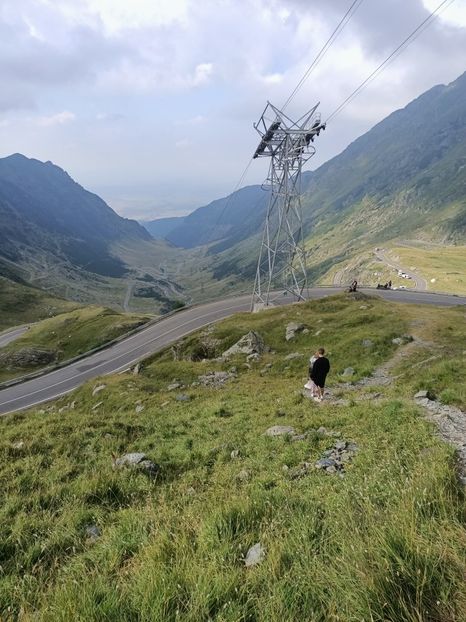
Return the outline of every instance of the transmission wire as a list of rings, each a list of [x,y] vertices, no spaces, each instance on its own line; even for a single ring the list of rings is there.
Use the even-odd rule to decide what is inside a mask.
[[[286,101],[282,109],[283,111],[294,97],[312,72],[322,59],[335,40],[357,10],[364,0],[354,0],[342,18],[339,23],[312,62]],[[208,239],[213,230],[219,223],[223,217],[227,209],[230,205],[234,195],[240,187],[252,163],[253,158],[251,158],[235,186],[233,190],[228,196],[227,200],[222,210],[209,230],[206,243],[209,243]]]
[[[364,0],[354,0],[349,8],[339,23],[314,59],[284,104],[281,110],[285,110],[285,109],[312,72],[317,66],[340,33],[349,21]]]
[[[372,81],[400,54],[427,28],[438,15],[439,11],[447,8],[456,0],[443,0],[431,14],[427,17],[413,30],[409,36],[405,38],[389,56],[362,82],[328,117],[326,121],[327,125],[333,119]]]

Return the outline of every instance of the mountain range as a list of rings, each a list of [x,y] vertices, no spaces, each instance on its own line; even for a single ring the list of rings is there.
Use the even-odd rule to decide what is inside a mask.
[[[255,269],[263,224],[269,195],[258,185],[244,187],[181,218],[162,219],[142,224],[120,217],[99,197],[83,188],[58,166],[16,154],[0,160],[0,276],[43,287],[53,294],[81,302],[100,302],[119,309],[152,312],[170,308],[173,301],[199,300],[249,288]],[[311,283],[321,279],[338,264],[362,255],[374,246],[405,239],[430,241],[438,244],[461,245],[466,241],[466,73],[450,84],[435,86],[402,109],[393,113],[347,147],[343,152],[314,171],[304,173],[302,204]]]
[[[311,273],[316,279],[326,272],[334,263],[355,255],[374,244],[408,237],[450,244],[460,244],[466,240],[466,73],[450,84],[435,86],[402,109],[393,113],[351,144],[340,154],[313,171],[303,174],[303,218],[308,245]],[[260,233],[265,213],[268,196],[258,185],[242,189],[195,211],[179,221],[173,220],[164,238],[185,249],[198,244],[209,244],[213,273],[217,278],[238,272],[238,264],[244,277],[250,277],[254,272]],[[163,219],[154,222],[163,227]]]

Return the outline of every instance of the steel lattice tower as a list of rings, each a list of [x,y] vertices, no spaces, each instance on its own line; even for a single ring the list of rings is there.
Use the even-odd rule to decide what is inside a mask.
[[[254,127],[262,137],[253,157],[271,157],[268,176],[264,186],[271,191],[257,267],[252,302],[252,310],[267,306],[271,303],[270,296],[272,289],[283,287],[285,292],[289,292],[299,300],[303,300],[307,284],[306,255],[303,232],[301,209],[301,174],[303,165],[315,152],[315,147],[311,144],[325,126],[316,112],[319,103],[295,122],[269,102],[261,117]]]

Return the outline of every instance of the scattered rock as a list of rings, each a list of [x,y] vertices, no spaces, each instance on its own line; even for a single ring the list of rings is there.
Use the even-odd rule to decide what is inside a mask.
[[[24,441],[21,440],[13,443],[12,446],[14,449],[18,450],[23,448],[25,444]]]
[[[311,463],[307,462],[303,462],[296,467],[290,470],[289,471],[289,475],[290,479],[299,479],[307,475],[312,466]]]
[[[323,329],[320,329],[314,333],[315,336],[319,336],[323,331]]]
[[[167,391],[171,391],[170,392],[178,389],[183,388],[183,385],[181,383],[177,382],[173,382],[167,386]]]
[[[261,355],[265,350],[265,346],[264,341],[260,334],[254,331],[250,331],[245,335],[235,344],[223,353],[223,357],[228,357],[240,354],[244,354],[248,355],[255,354]]]
[[[403,339],[401,337],[397,337],[392,339],[392,344],[397,345],[403,345]]]
[[[323,425],[316,430],[316,435],[322,437],[326,437],[328,434],[327,430]]]
[[[249,480],[250,478],[250,472],[245,469],[243,469],[237,474],[236,479],[241,482],[245,482]]]
[[[346,377],[348,377],[354,375],[355,371],[352,367],[346,367],[342,375]]]
[[[199,383],[205,386],[217,387],[221,386],[231,379],[236,378],[236,373],[221,371],[211,371],[206,374],[202,375],[198,377]]]
[[[191,486],[186,490],[186,494],[190,496],[196,495],[195,494],[196,492],[194,488]]]
[[[102,384],[95,387],[94,388],[92,392],[92,396],[94,396],[96,395],[100,392],[106,388],[106,385],[104,384]]]
[[[414,395],[414,399],[417,400],[424,400],[422,399],[434,400],[435,396],[431,391],[427,390],[420,390]]]
[[[25,347],[16,351],[0,354],[0,367],[8,369],[34,367],[48,365],[56,361],[57,355],[57,351],[40,348],[29,347]]]
[[[252,353],[246,357],[246,360],[249,362],[256,362],[260,361],[261,358],[259,354],[257,353]]]
[[[152,477],[158,473],[159,469],[158,465],[157,465],[147,458],[147,456],[143,453],[137,452],[126,454],[114,460],[114,467],[125,467],[136,468],[144,472],[148,475]]]
[[[363,339],[362,342],[363,347],[369,348],[373,346],[374,344],[372,340],[368,339]]]
[[[175,396],[176,401],[183,402],[185,402],[190,401],[191,397],[189,395],[185,394],[179,394]]]
[[[286,361],[298,359],[303,357],[304,355],[298,352],[293,352],[295,353],[290,353],[290,354],[286,356],[284,360],[286,360]]]
[[[141,368],[141,363],[137,363],[135,367],[133,369],[133,375],[139,375]]]
[[[307,335],[310,332],[308,328],[304,328],[302,332],[302,333]]]
[[[270,427],[266,430],[265,435],[273,437],[278,436],[288,435],[292,435],[296,434],[296,432],[294,428],[290,426],[283,426],[278,425]]]
[[[244,560],[245,567],[252,567],[260,563],[264,560],[265,556],[265,551],[261,544],[262,543],[257,543],[251,547],[248,551]]]
[[[85,529],[85,533],[88,540],[94,541],[98,539],[99,539],[102,534],[101,529],[96,525],[87,525]]]
[[[144,405],[138,404],[135,409],[135,412],[138,413],[142,412],[144,409]]]
[[[303,323],[290,322],[286,327],[285,337],[286,341],[289,341],[295,338],[296,334],[304,331],[306,327]]]
[[[334,443],[333,447],[323,452],[322,456],[315,464],[315,468],[326,471],[327,473],[332,474],[339,473],[342,477],[345,467],[345,465],[350,462],[358,450],[357,444],[342,440]]]
[[[237,449],[236,449],[232,451],[231,452],[230,456],[232,460],[238,458],[240,454],[240,451]]]
[[[294,442],[304,440],[307,438],[307,434],[296,434],[292,436],[291,439]]]

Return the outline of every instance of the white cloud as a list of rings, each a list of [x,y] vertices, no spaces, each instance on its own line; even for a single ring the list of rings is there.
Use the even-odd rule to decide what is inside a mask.
[[[37,125],[44,127],[49,127],[59,125],[63,125],[67,124],[76,120],[76,115],[69,111],[62,111],[62,112],[49,116],[42,116],[37,119]]]

